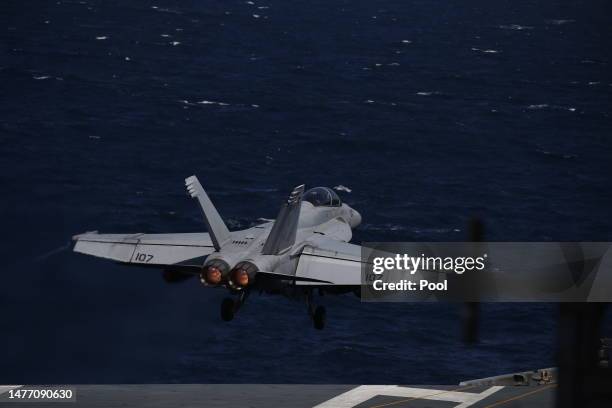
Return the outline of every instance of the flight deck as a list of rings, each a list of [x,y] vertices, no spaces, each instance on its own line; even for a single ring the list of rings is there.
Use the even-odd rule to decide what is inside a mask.
[[[70,401],[42,401],[9,399],[10,390],[61,388],[63,386],[0,386],[0,406],[13,407],[44,407],[61,408],[121,406],[125,408],[140,407],[208,407],[212,408],[233,407],[269,408],[279,406],[290,408],[372,408],[393,407],[397,408],[412,407],[452,408],[477,407],[550,407],[554,406],[556,383],[544,385],[512,386],[465,385],[451,386],[358,385],[345,385],[213,384],[198,385],[194,384],[116,385],[70,385],[62,388],[74,390],[74,398]]]

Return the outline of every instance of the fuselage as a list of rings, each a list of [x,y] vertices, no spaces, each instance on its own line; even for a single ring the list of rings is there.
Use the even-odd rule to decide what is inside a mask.
[[[348,243],[352,237],[352,229],[358,226],[361,222],[361,215],[345,203],[334,206],[320,205],[316,206],[307,201],[302,201],[300,211],[295,243],[277,255],[262,255],[262,250],[273,226],[273,220],[245,230],[230,232],[230,241],[225,243],[219,251],[214,252],[208,256],[204,269],[212,265],[218,269],[222,276],[221,284],[237,289],[229,272],[241,266],[249,273],[252,281],[257,271],[274,271],[290,275],[295,272],[299,254],[305,246],[314,244],[323,237]]]

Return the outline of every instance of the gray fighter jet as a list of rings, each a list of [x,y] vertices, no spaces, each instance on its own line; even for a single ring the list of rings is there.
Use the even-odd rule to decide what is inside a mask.
[[[331,188],[317,187],[304,192],[304,185],[297,186],[282,205],[277,219],[245,230],[229,231],[207,194],[196,177],[192,176],[185,180],[189,195],[198,200],[208,233],[130,234],[100,234],[96,231],[73,236],[75,252],[113,260],[123,264],[161,268],[167,282],[177,282],[197,275],[204,286],[225,288],[234,296],[225,298],[221,305],[221,318],[230,321],[252,291],[279,294],[306,301],[315,329],[321,329],[325,326],[326,312],[324,306],[316,306],[313,301],[314,294],[338,294],[352,292],[359,296],[361,281],[361,247],[348,243],[352,236],[352,230],[361,223],[361,215],[342,201]]]

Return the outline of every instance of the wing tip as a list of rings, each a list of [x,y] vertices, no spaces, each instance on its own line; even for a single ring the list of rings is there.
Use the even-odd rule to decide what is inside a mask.
[[[77,241],[82,238],[88,235],[99,234],[98,230],[93,230],[91,231],[87,231],[83,233],[74,235],[72,237],[72,241]]]

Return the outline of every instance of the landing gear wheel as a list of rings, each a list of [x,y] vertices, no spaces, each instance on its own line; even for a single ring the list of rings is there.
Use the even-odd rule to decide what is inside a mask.
[[[221,310],[221,316],[222,320],[226,321],[230,321],[233,319],[234,315],[235,305],[233,299],[229,298],[225,298],[222,302],[220,312]]]
[[[313,316],[313,320],[314,328],[318,330],[322,330],[325,326],[326,320],[326,310],[324,306],[317,306],[314,312]]]

